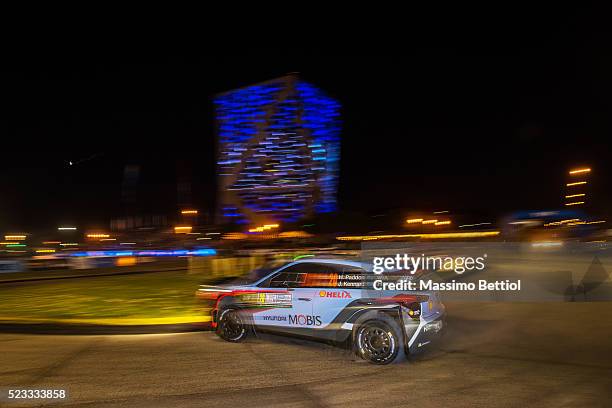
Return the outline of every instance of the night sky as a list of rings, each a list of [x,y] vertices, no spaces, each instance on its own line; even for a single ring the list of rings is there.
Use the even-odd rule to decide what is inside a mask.
[[[483,211],[499,215],[512,210],[559,208],[565,174],[570,166],[586,164],[593,168],[594,199],[598,212],[610,208],[612,190],[609,139],[612,129],[612,60],[608,41],[582,21],[561,30],[545,30],[478,46],[457,40],[437,44],[421,43],[357,49],[353,48],[235,49],[231,53],[211,47],[83,50],[47,48],[6,53],[0,68],[1,92],[2,171],[0,175],[0,230],[54,227],[62,223],[107,227],[109,218],[121,214],[121,186],[125,164],[140,164],[139,210],[151,212],[175,212],[177,207],[176,181],[179,174],[192,181],[193,204],[200,208],[212,208],[215,195],[215,144],[212,99],[213,94],[297,71],[306,80],[324,89],[343,104],[343,127],[339,203],[345,213],[374,213],[388,209],[448,209],[467,212]]]

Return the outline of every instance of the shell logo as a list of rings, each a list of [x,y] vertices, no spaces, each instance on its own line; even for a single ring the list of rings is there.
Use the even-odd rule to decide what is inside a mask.
[[[322,290],[318,293],[320,297],[331,298],[352,298],[351,294],[348,292],[344,290],[340,291],[330,291]]]

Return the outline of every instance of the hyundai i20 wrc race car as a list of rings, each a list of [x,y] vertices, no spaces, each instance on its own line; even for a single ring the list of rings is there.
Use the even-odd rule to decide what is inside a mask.
[[[208,301],[212,307],[213,327],[219,337],[230,342],[242,342],[253,330],[300,336],[339,343],[348,342],[360,357],[374,364],[387,364],[418,351],[439,335],[444,326],[445,309],[437,293],[417,291],[406,292],[373,290],[373,280],[390,277],[374,274],[368,263],[333,259],[318,259],[311,258],[292,262],[272,270],[257,270],[249,277],[226,285],[214,286],[201,285],[196,296]]]

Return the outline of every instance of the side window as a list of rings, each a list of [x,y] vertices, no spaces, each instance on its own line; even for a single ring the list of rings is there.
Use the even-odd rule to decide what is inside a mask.
[[[304,262],[288,267],[267,282],[262,283],[261,287],[283,288],[287,287],[292,288],[331,288],[348,287],[359,288],[363,286],[364,271],[362,269],[338,264],[330,264],[308,263]]]
[[[264,285],[272,288],[295,288],[300,287],[303,282],[304,275],[291,271],[285,270],[275,276],[270,280],[268,285]]]
[[[268,284],[264,284],[264,286],[276,288],[283,288],[287,287],[291,288],[306,287],[306,280],[308,271],[311,270],[312,266],[317,266],[313,263],[302,263],[293,265],[286,268],[280,273],[273,277],[271,279]]]

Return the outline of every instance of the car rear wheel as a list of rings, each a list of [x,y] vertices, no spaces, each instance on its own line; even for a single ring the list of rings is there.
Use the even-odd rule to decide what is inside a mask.
[[[403,343],[399,327],[394,320],[385,316],[379,318],[366,321],[360,324],[355,333],[354,342],[357,354],[362,358],[370,363],[383,365],[391,363],[400,359],[403,354]]]
[[[238,310],[232,309],[224,311],[221,317],[217,329],[216,334],[224,340],[231,342],[239,342],[245,339],[248,334],[248,329],[243,320]]]

